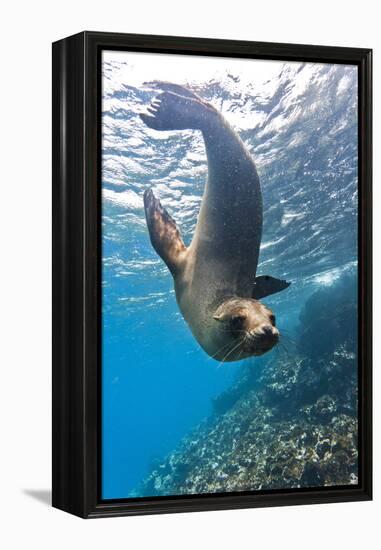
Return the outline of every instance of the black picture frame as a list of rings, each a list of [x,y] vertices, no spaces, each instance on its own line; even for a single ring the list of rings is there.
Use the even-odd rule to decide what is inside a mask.
[[[368,500],[372,499],[372,279],[372,209],[372,50],[366,49],[222,40],[195,38],[90,32],[83,32],[53,43],[53,364],[53,506],[84,518],[272,506]],[[245,58],[354,64],[358,66],[359,84],[359,347],[359,485],[353,486],[196,496],[145,498],[102,502],[99,497],[100,479],[100,300],[100,155],[101,147],[100,124],[100,56],[103,49]]]

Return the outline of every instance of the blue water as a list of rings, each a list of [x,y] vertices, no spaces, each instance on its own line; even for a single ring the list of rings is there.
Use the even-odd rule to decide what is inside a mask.
[[[133,493],[155,463],[174,450],[184,436],[212,412],[212,399],[233,384],[242,367],[242,362],[220,365],[201,350],[178,310],[171,275],[150,244],[144,216],[142,194],[150,186],[179,225],[186,244],[190,242],[196,222],[207,172],[206,159],[201,135],[197,132],[157,132],[146,127],[137,115],[156,94],[142,82],[158,79],[189,85],[223,112],[246,143],[255,160],[261,182],[264,205],[264,227],[258,272],[293,281],[288,290],[264,300],[276,313],[278,326],[292,336],[298,326],[299,314],[307,299],[320,287],[331,285],[345,274],[357,274],[357,70],[354,66],[229,60],[110,52],[105,52],[103,63],[103,165],[102,169],[103,249],[102,462],[102,498],[124,498]],[[277,359],[276,351],[251,361],[253,368]]]

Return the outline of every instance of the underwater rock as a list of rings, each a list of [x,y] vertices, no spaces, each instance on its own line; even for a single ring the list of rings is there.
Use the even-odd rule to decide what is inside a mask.
[[[332,354],[338,345],[338,338],[344,338],[351,349],[356,351],[357,345],[357,281],[356,277],[345,276],[335,284],[320,289],[307,300],[301,312],[300,317],[299,343],[304,355],[314,358],[318,355]]]
[[[249,361],[243,365],[243,369],[239,380],[230,388],[226,390],[213,399],[213,409],[216,414],[223,414],[233,407],[238,400],[245,394],[256,386],[260,378],[261,369],[253,368]]]
[[[327,486],[356,484],[358,479],[357,434],[357,374],[356,335],[353,329],[353,320],[356,316],[355,303],[348,298],[353,281],[347,282],[317,292],[309,300],[301,315],[303,331],[298,352],[291,358],[278,359],[255,374],[244,368],[240,379],[234,386],[220,395],[214,402],[215,414],[184,439],[178,449],[165,458],[159,466],[153,468],[139,488],[138,494],[150,496],[212,493],[238,491]],[[340,329],[333,327],[335,320],[330,321],[323,304],[328,301],[335,309]],[[319,324],[319,338],[313,340],[311,335],[317,330]],[[306,312],[312,309],[311,318]]]

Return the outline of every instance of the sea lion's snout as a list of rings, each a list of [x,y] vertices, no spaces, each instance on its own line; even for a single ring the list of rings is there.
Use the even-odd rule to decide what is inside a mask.
[[[252,351],[252,355],[261,355],[272,349],[279,341],[279,333],[278,329],[274,326],[270,324],[266,324],[258,327],[252,331],[247,334],[246,341],[248,351]]]
[[[262,328],[261,332],[263,333],[265,337],[272,336],[274,333],[274,329],[271,325],[267,325],[263,327]]]
[[[266,325],[262,326],[256,331],[259,335],[261,337],[265,340],[269,340],[270,341],[274,340],[276,343],[279,339],[279,332],[277,328],[271,325]]]

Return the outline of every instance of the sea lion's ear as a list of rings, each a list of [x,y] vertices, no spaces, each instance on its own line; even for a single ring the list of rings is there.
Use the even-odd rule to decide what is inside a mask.
[[[252,294],[252,298],[256,299],[260,299],[266,296],[274,294],[279,292],[289,287],[291,283],[285,280],[281,280],[270,276],[262,276],[256,277],[254,285]]]
[[[182,239],[179,231],[174,220],[163,207],[158,199],[156,199],[151,189],[145,191],[144,196],[144,205],[147,224],[152,245],[155,250],[166,264],[173,275],[177,274],[185,264],[187,249]]]

